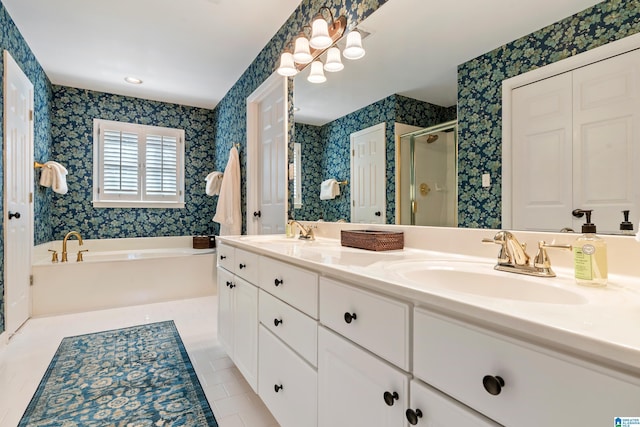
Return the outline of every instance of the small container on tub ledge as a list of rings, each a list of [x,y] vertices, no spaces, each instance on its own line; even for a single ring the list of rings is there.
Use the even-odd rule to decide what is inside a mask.
[[[375,251],[382,251],[403,249],[404,245],[404,236],[403,232],[382,231],[374,230],[341,230],[341,245],[344,246]]]

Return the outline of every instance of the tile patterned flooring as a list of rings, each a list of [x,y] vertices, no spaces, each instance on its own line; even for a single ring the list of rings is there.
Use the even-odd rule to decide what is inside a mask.
[[[15,427],[34,393],[62,338],[77,335],[165,320],[174,320],[220,427],[278,427],[277,423],[260,399],[251,389],[220,345],[217,339],[217,297],[200,298],[42,318],[30,319],[11,339],[8,345],[0,348],[0,427]]]

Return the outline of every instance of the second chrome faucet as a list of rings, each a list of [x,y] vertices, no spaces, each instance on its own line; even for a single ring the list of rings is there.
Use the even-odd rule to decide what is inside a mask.
[[[482,241],[486,243],[493,243],[501,245],[496,266],[494,267],[496,270],[542,277],[555,277],[556,275],[551,268],[550,260],[546,252],[546,248],[555,248],[569,250],[573,249],[571,245],[563,244],[548,244],[544,241],[538,241],[538,251],[531,264],[530,257],[526,251],[526,244],[521,244],[511,232],[507,231],[500,231],[491,239],[483,239]]]

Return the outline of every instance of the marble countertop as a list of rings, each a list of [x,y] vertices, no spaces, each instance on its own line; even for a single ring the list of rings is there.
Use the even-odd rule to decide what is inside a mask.
[[[412,302],[417,305],[514,337],[640,377],[640,284],[637,278],[610,274],[608,286],[601,288],[576,286],[571,269],[555,268],[556,278],[538,278],[492,270],[496,259],[410,248],[394,251],[378,252],[342,247],[339,240],[322,238],[311,241],[287,239],[282,236],[231,236],[218,238],[224,243],[315,271],[323,275],[352,283]],[[480,276],[474,276],[488,281],[487,287],[500,283],[522,287],[514,291],[505,287],[508,292],[503,295],[498,291],[498,296],[435,285],[419,277],[424,266],[456,270],[465,270]],[[549,291],[537,296],[541,288]],[[529,296],[528,289],[533,289],[533,297]],[[554,300],[554,295],[559,295],[558,301]]]

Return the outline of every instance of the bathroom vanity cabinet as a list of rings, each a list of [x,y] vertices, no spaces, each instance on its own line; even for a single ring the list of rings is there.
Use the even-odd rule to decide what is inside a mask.
[[[249,363],[248,350],[257,351],[257,388],[259,395],[282,426],[428,426],[499,426],[538,427],[542,425],[611,425],[614,416],[635,416],[640,414],[640,377],[586,361],[579,353],[570,354],[492,329],[456,315],[398,290],[397,286],[382,289],[371,286],[366,278],[355,280],[356,274],[345,275],[330,266],[312,263],[300,265],[298,258],[270,253],[259,247],[253,254],[251,245],[241,244],[230,254],[234,240],[230,238],[219,251],[220,285],[220,339],[234,352],[229,354],[248,381],[255,383],[255,372],[240,364]],[[250,326],[238,326],[239,319],[228,313],[239,312],[237,300],[242,300],[240,310],[250,309],[250,298],[228,298],[226,280],[254,288],[258,297],[253,314],[243,313]],[[233,274],[223,266],[230,256],[238,266],[246,260],[247,267]],[[238,340],[254,339],[253,331],[259,331],[256,346],[238,344]],[[250,268],[257,263],[257,276],[250,281],[244,272]]]
[[[218,310],[219,340],[239,370],[253,389],[257,393],[258,375],[258,366],[257,362],[258,348],[258,288],[247,279],[254,281],[257,276],[257,266],[258,256],[252,253],[221,244],[218,248],[218,297],[219,305]],[[237,260],[238,272],[234,275],[236,262]]]

